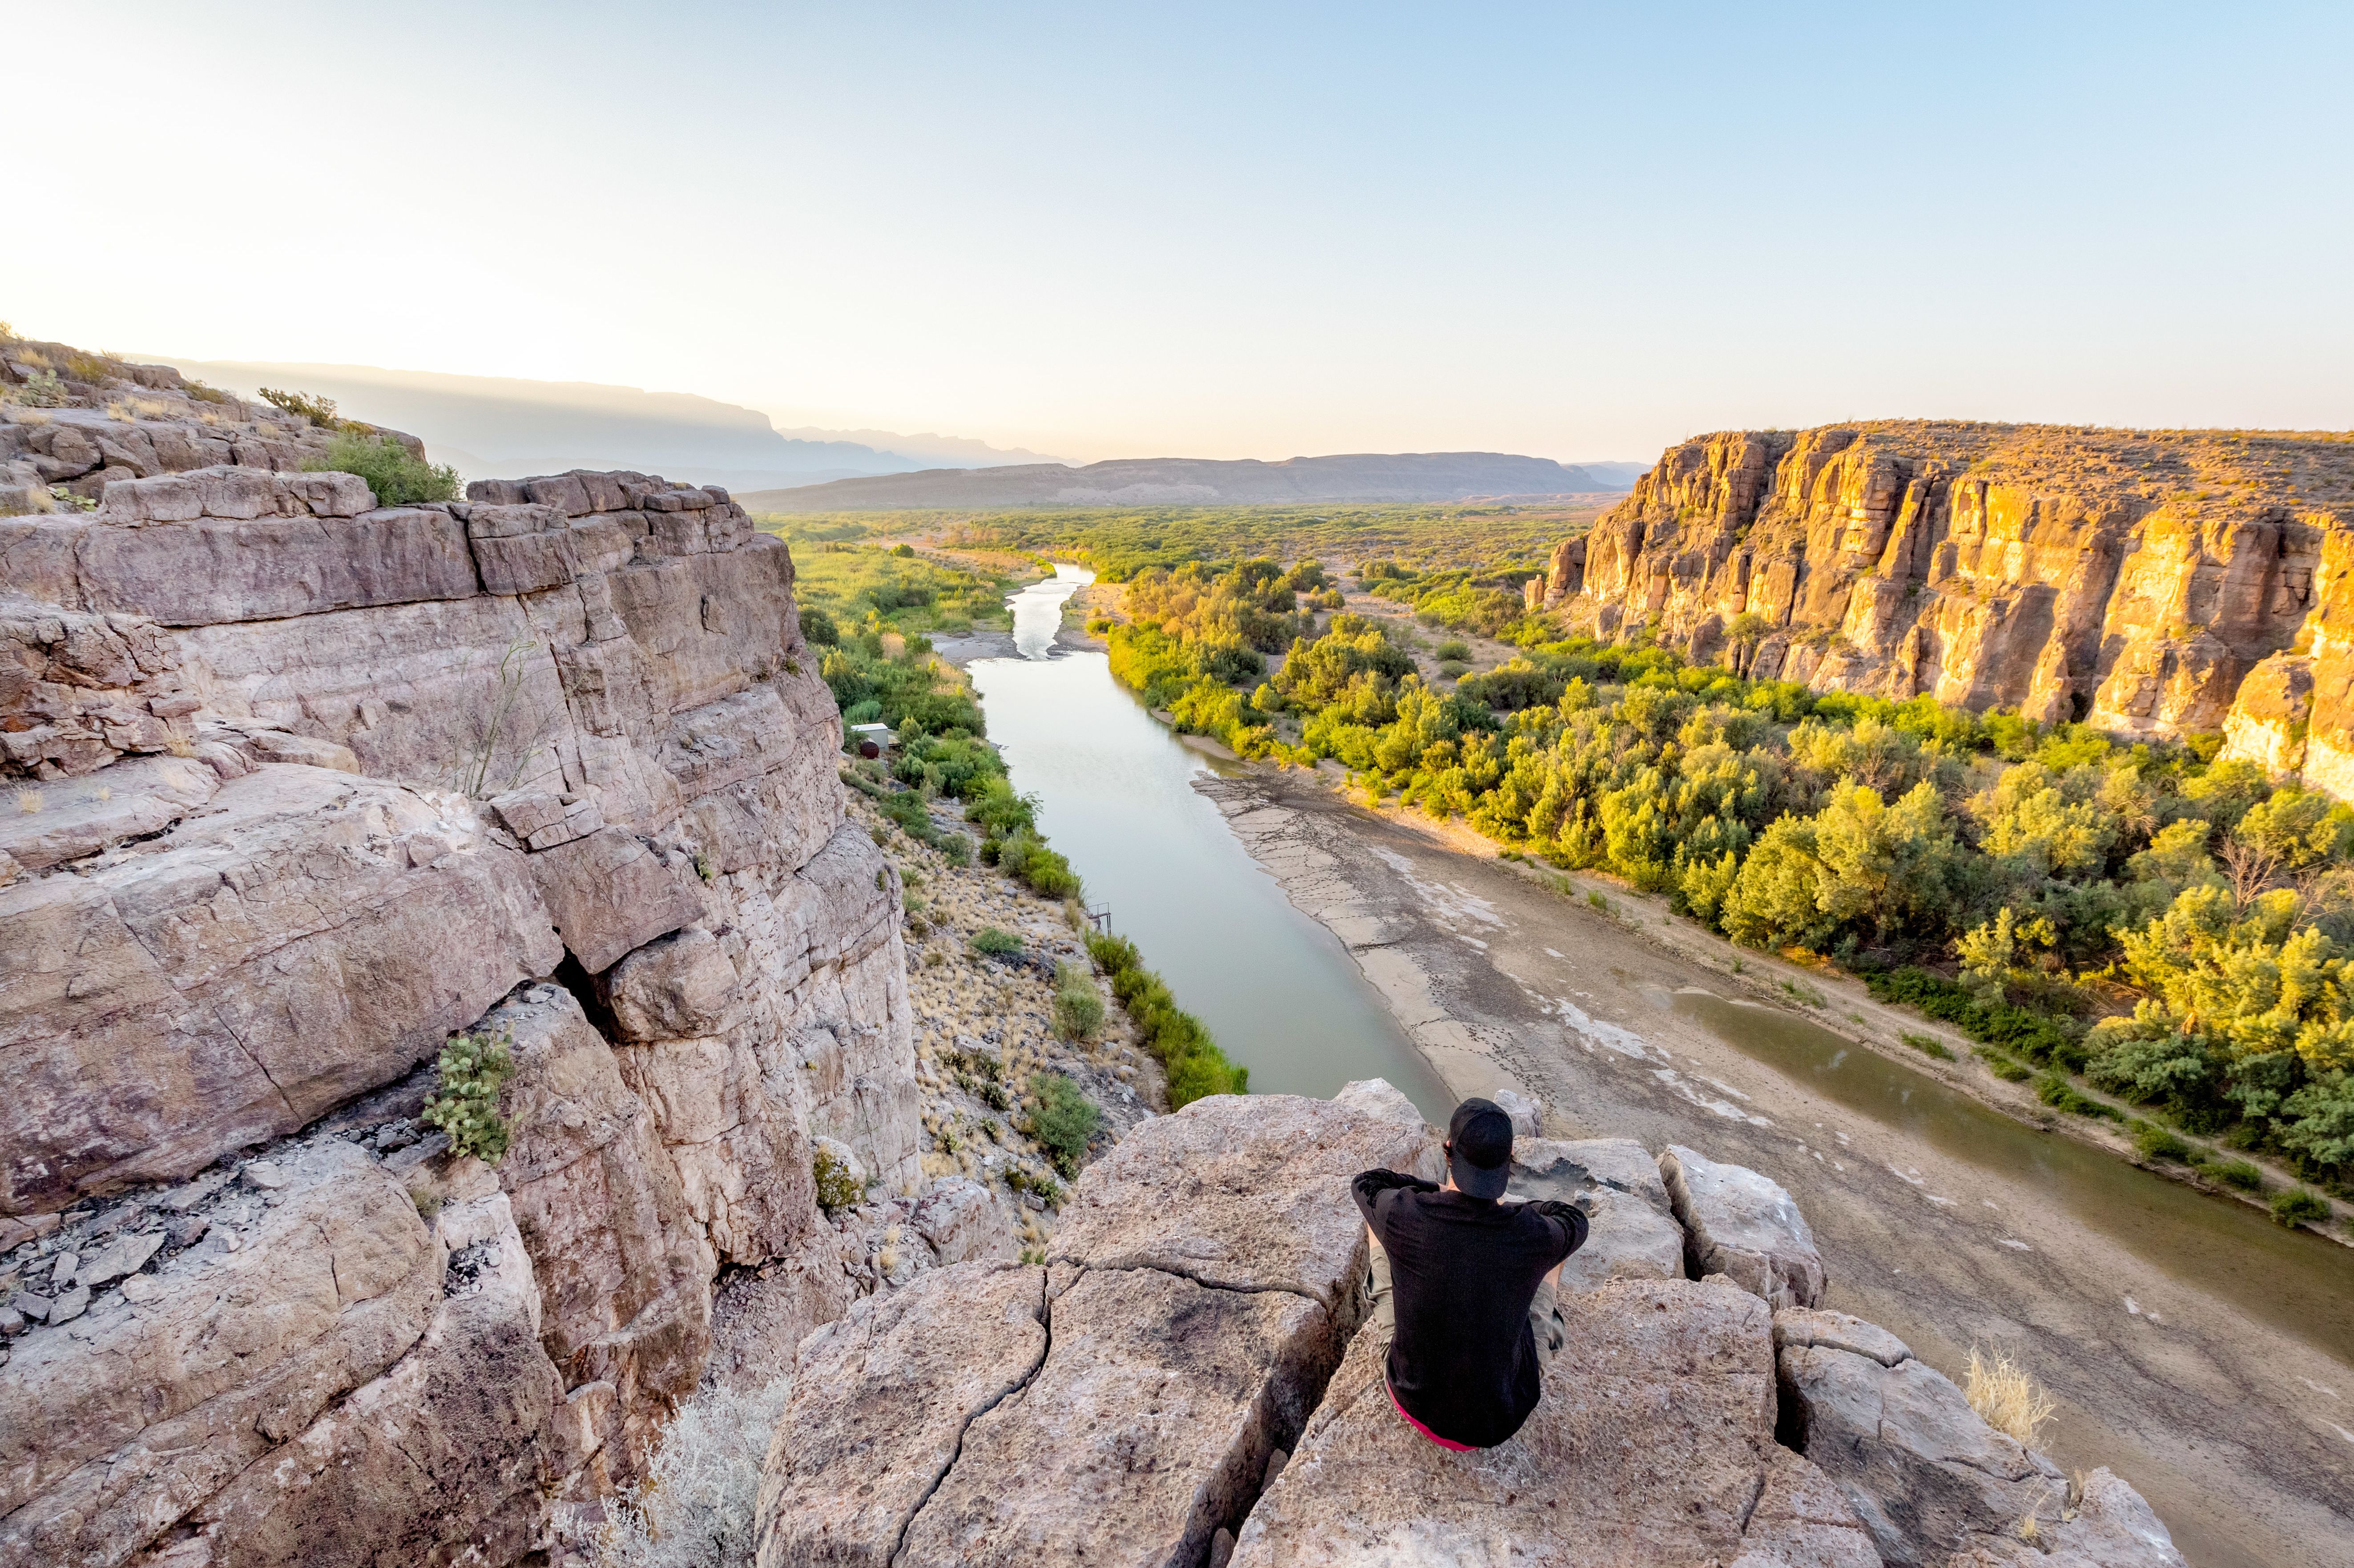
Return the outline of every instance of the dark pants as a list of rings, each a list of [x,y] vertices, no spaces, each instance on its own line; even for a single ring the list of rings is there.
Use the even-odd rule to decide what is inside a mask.
[[[1528,1311],[1542,1375],[1564,1343],[1565,1326],[1558,1307],[1555,1287],[1550,1278],[1540,1282]],[[1373,1306],[1365,1331],[1378,1333],[1384,1340],[1394,1338],[1395,1312],[1391,1268],[1384,1249],[1369,1236],[1371,1287]]]

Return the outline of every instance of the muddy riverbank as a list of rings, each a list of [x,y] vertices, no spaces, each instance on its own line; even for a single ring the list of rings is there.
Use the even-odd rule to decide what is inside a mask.
[[[1513,1086],[1544,1101],[1551,1132],[1687,1142],[1771,1173],[1789,1186],[1815,1224],[1831,1271],[1833,1304],[1891,1326],[1933,1363],[1957,1375],[1972,1344],[2010,1351],[2062,1402],[2051,1452],[2073,1467],[2108,1463],[2147,1495],[2198,1568],[2354,1563],[2354,1256],[2317,1236],[2281,1232],[2247,1210],[2165,1183],[2103,1154],[2001,1118],[1924,1070],[1849,1059],[1841,1042],[1789,1013],[1748,1005],[1723,963],[1629,927],[1630,917],[1573,902],[1491,855],[1465,854],[1429,822],[1351,805],[1324,777],[1254,768],[1194,780],[1295,906],[1333,933],[1453,1095]],[[1856,1027],[1921,1027],[1864,1012]]]

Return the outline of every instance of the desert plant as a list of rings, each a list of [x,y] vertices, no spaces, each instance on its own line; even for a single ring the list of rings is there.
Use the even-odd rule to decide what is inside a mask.
[[[1034,1194],[1050,1208],[1060,1208],[1064,1195],[1064,1188],[1054,1177],[1029,1170],[1018,1164],[1011,1164],[1007,1168],[1003,1176],[1010,1190]]]
[[[2154,1123],[2145,1123],[2135,1132],[2134,1140],[2137,1150],[2143,1158],[2163,1161],[2183,1162],[2190,1160],[2193,1147],[2170,1129]]]
[[[2308,1224],[2318,1224],[2328,1219],[2332,1212],[2327,1201],[2307,1188],[2297,1187],[2285,1190],[2275,1195],[2269,1207],[2274,1223],[2292,1229]]]
[[[54,370],[35,370],[14,394],[15,400],[32,408],[54,408],[67,406],[69,397]]]
[[[1060,1074],[1042,1072],[1033,1075],[1030,1087],[1038,1103],[1032,1116],[1032,1136],[1045,1149],[1059,1172],[1066,1178],[1075,1176],[1087,1146],[1102,1121],[1099,1108],[1087,1099],[1070,1078]]]
[[[365,480],[381,505],[396,506],[458,499],[461,480],[453,466],[431,464],[392,438],[346,431],[336,436],[324,454],[305,461],[305,471],[342,471],[355,474]]]
[[[527,658],[539,645],[529,639],[518,638],[510,642],[501,659],[493,692],[472,723],[472,745],[461,762],[458,779],[458,790],[471,798],[481,799],[516,788],[531,760],[538,755],[549,724],[545,714],[525,704],[525,685],[531,668]],[[504,775],[493,778],[493,767],[504,748],[512,759],[512,766]],[[516,733],[517,720],[527,717],[535,721],[529,735]]]
[[[1102,1025],[1106,1008],[1090,973],[1071,964],[1057,964],[1057,989],[1053,1006],[1057,1031],[1070,1040],[1083,1040],[1092,1035]]]
[[[758,1391],[715,1390],[686,1401],[664,1429],[643,1478],[608,1503],[606,1521],[592,1542],[597,1568],[751,1568],[757,1545],[756,1506],[767,1453],[790,1393],[790,1378],[783,1375]]]
[[[1965,1393],[1973,1409],[1988,1424],[2027,1447],[2033,1448],[2038,1433],[2053,1416],[2057,1408],[2049,1394],[2025,1371],[1999,1351],[1987,1357],[1972,1347],[1966,1373]]]
[[[2031,1069],[2004,1054],[1988,1047],[1982,1046],[1974,1049],[1973,1054],[1982,1059],[1996,1076],[2007,1082],[2021,1082],[2032,1076]]]
[[[854,1207],[864,1201],[865,1187],[853,1169],[823,1143],[819,1143],[812,1156],[812,1172],[816,1198],[822,1209],[829,1215]]]
[[[2262,1192],[2265,1185],[2262,1171],[2251,1161],[2241,1159],[2218,1162],[2210,1168],[2210,1174],[2228,1185],[2252,1192]]]
[[[1471,656],[1468,644],[1460,640],[1451,639],[1438,642],[1433,651],[1435,657],[1443,662],[1468,662]]]
[[[499,1110],[500,1089],[514,1073],[511,1034],[504,1033],[496,1038],[484,1034],[457,1033],[445,1044],[439,1060],[440,1088],[427,1101],[419,1119],[447,1133],[453,1151],[496,1165],[507,1150],[512,1130]]]
[[[338,418],[336,402],[333,399],[287,389],[262,387],[258,390],[260,398],[285,412],[302,418],[319,428],[333,430],[344,429],[347,422]]]
[[[1908,1046],[1938,1060],[1952,1061],[1956,1059],[1954,1052],[1935,1037],[1921,1033],[1907,1032],[1900,1035],[1902,1042]]]
[[[997,957],[1007,957],[1022,952],[1023,945],[1019,938],[998,927],[985,927],[969,940],[973,950],[985,956]]]

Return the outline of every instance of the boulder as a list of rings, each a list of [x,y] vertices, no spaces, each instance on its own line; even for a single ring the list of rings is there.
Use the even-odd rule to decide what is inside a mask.
[[[1199,1561],[1215,1530],[1239,1522],[1273,1450],[1299,1431],[1341,1346],[1321,1305],[1282,1289],[1246,1291],[1209,1287],[1150,1267],[1055,1272],[1046,1315],[1052,1348],[1036,1377],[970,1426],[956,1463],[907,1531],[903,1559],[908,1565],[1065,1563],[1191,1563]]]
[[[1772,1326],[1776,1351],[1796,1348],[1824,1348],[1861,1355],[1891,1369],[1912,1357],[1909,1347],[1887,1330],[1849,1314],[1829,1309],[1790,1308],[1776,1311]]]
[[[1366,1093],[1328,1100],[1289,1096],[1214,1097],[1144,1124],[1084,1172],[1048,1252],[1048,1260],[1090,1268],[1157,1268],[1217,1289],[1288,1290],[1338,1311],[1365,1274],[1365,1227],[1350,1194],[1349,1181],[1358,1171],[1380,1166],[1410,1171],[1429,1149],[1427,1130],[1419,1115]]]
[[[1775,1446],[1770,1317],[1760,1300],[1721,1283],[1622,1279],[1562,1298],[1565,1343],[1547,1372],[1542,1402],[1518,1435],[1494,1448],[1458,1454],[1431,1444],[1395,1414],[1382,1381],[1384,1339],[1360,1334],[1293,1452],[1239,1532],[1232,1568],[1337,1568],[1345,1565],[1543,1563],[1596,1568],[1723,1563],[1873,1568],[1872,1547],[1837,1492],[1811,1467]]]
[[[470,815],[410,790],[313,768],[270,764],[223,785],[209,807],[89,875],[22,880],[0,891],[0,1067],[13,1089],[0,1108],[0,1213],[52,1209],[81,1192],[187,1176],[239,1146],[292,1131],[349,1097],[407,1074],[525,978],[552,972],[561,954],[519,855],[483,840]]]
[[[590,974],[601,973],[636,948],[696,920],[703,912],[693,866],[673,863],[635,834],[619,827],[607,827],[588,836],[530,856],[529,868],[565,945]]]
[[[1978,1542],[2017,1538],[2022,1522],[2032,1516],[2042,1532],[2057,1529],[2069,1499],[2067,1478],[2050,1462],[1985,1423],[1948,1378],[1910,1356],[1890,1367],[1862,1353],[1820,1346],[1792,1344],[1778,1354],[1785,1436],[1839,1484],[1891,1568],[1935,1567]]]
[[[402,1185],[351,1144],[326,1138],[276,1163],[286,1181],[266,1204],[254,1196],[217,1198],[207,1236],[147,1275],[135,1308],[109,1295],[80,1323],[35,1330],[17,1340],[0,1390],[0,1564],[120,1563],[345,1394],[383,1373],[424,1334],[442,1298],[442,1257]]]
[[[1684,1273],[1685,1235],[1673,1213],[1657,1164],[1640,1144],[1628,1139],[1560,1140],[1517,1139],[1508,1195],[1523,1200],[1548,1199],[1579,1204],[1590,1217],[1589,1238],[1561,1271],[1562,1289],[1586,1291],[1617,1278],[1681,1278]]]
[[[646,944],[615,965],[606,983],[610,1001],[621,1038],[631,1041],[649,1041],[721,1033],[730,1022],[738,996],[738,976],[718,943],[706,931],[692,927]]]
[[[1816,1307],[1825,1286],[1824,1267],[1808,1225],[1788,1192],[1769,1179],[1744,1168],[1712,1161],[1681,1146],[1670,1145],[1657,1162],[1675,1216],[1685,1231],[1688,1270],[1697,1278],[1720,1274],[1776,1307]]]
[[[972,1263],[923,1276],[906,1291],[864,1298],[802,1344],[795,1366],[795,1390],[769,1457],[758,1502],[759,1568],[821,1563],[888,1568],[918,1512],[954,1466],[973,1420],[1029,1383],[1047,1356],[1045,1269]]]
[[[989,1188],[966,1177],[951,1176],[941,1179],[914,1207],[910,1222],[943,1267],[968,1261],[1008,1261],[1018,1251],[1011,1216]]]

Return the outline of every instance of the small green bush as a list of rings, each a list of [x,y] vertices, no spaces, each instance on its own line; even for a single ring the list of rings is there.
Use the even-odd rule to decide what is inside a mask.
[[[1114,994],[1137,1024],[1144,1044],[1166,1070],[1172,1109],[1210,1095],[1248,1093],[1248,1068],[1229,1062],[1198,1018],[1177,1008],[1173,995],[1160,976],[1144,968],[1135,944],[1123,937],[1093,932],[1086,938],[1090,958],[1110,976]]]
[[[2292,1229],[2306,1224],[2318,1224],[2327,1221],[2332,1211],[2327,1201],[2308,1189],[2300,1187],[2285,1190],[2274,1196],[2269,1208],[2275,1224]]]
[[[440,1087],[427,1101],[419,1119],[445,1132],[454,1151],[496,1165],[508,1149],[512,1130],[498,1110],[501,1088],[514,1072],[511,1035],[491,1036],[461,1033],[451,1037],[439,1055]]]
[[[1017,1164],[1008,1165],[1003,1176],[1009,1188],[1018,1192],[1024,1192],[1034,1193],[1050,1208],[1060,1208],[1064,1195],[1064,1188],[1054,1177],[1030,1171]]]
[[[336,402],[333,399],[292,390],[262,387],[258,390],[260,398],[285,412],[305,419],[318,428],[332,430],[343,430],[348,423],[338,417]]]
[[[1067,1179],[1075,1176],[1089,1142],[1101,1125],[1101,1110],[1085,1097],[1071,1079],[1060,1074],[1039,1072],[1033,1075],[1030,1087],[1038,1103],[1032,1116],[1031,1135],[1047,1150],[1058,1171]]]
[[[1472,655],[1467,643],[1461,640],[1450,639],[1438,643],[1433,651],[1435,657],[1441,661],[1468,662]]]
[[[965,867],[972,862],[973,853],[970,840],[962,833],[949,832],[939,833],[933,845],[952,866]]]
[[[994,927],[986,927],[973,936],[969,943],[975,951],[985,956],[999,957],[1012,956],[1023,950],[1020,938]]]
[[[825,1213],[832,1215],[857,1205],[864,1199],[864,1186],[846,1165],[828,1148],[820,1143],[812,1157],[812,1172],[817,1200]]]
[[[1978,1047],[1972,1053],[1985,1062],[1990,1071],[1999,1078],[2008,1082],[2021,1082],[2032,1076],[2031,1069],[1999,1052],[1987,1047]]]
[[[26,383],[14,394],[15,399],[28,407],[39,408],[63,407],[69,401],[69,395],[54,371],[36,370],[28,377]]]
[[[1904,1044],[1935,1059],[1946,1061],[1956,1061],[1955,1052],[1935,1037],[1910,1032],[1900,1034],[1900,1038]]]
[[[2076,1089],[2062,1074],[2055,1070],[2048,1072],[2037,1080],[2037,1097],[2044,1104],[2066,1113],[2096,1118],[2119,1118],[2121,1115],[2115,1107],[2085,1096]]]
[[[1067,964],[1057,964],[1057,989],[1052,1008],[1058,1033],[1070,1040],[1084,1040],[1093,1035],[1101,1026],[1106,1013],[1101,997],[1089,973]]]
[[[2193,1147],[2169,1128],[2153,1123],[2145,1123],[2135,1132],[2134,1140],[2137,1150],[2143,1158],[2163,1161],[2186,1162],[2191,1159]]]
[[[838,646],[840,641],[839,628],[832,617],[822,608],[811,606],[800,609],[798,615],[799,627],[807,643],[825,647]],[[879,717],[880,705],[875,704],[876,712]]]
[[[355,474],[366,482],[380,505],[394,506],[455,500],[460,493],[460,478],[453,466],[430,464],[390,437],[349,433],[338,434],[325,454],[306,461],[303,466],[306,471],[342,471]]]
[[[2243,1160],[2233,1160],[2216,1163],[2210,1168],[2210,1174],[2226,1184],[2244,1191],[2259,1192],[2264,1190],[2265,1182],[2261,1170],[2252,1162]]]

